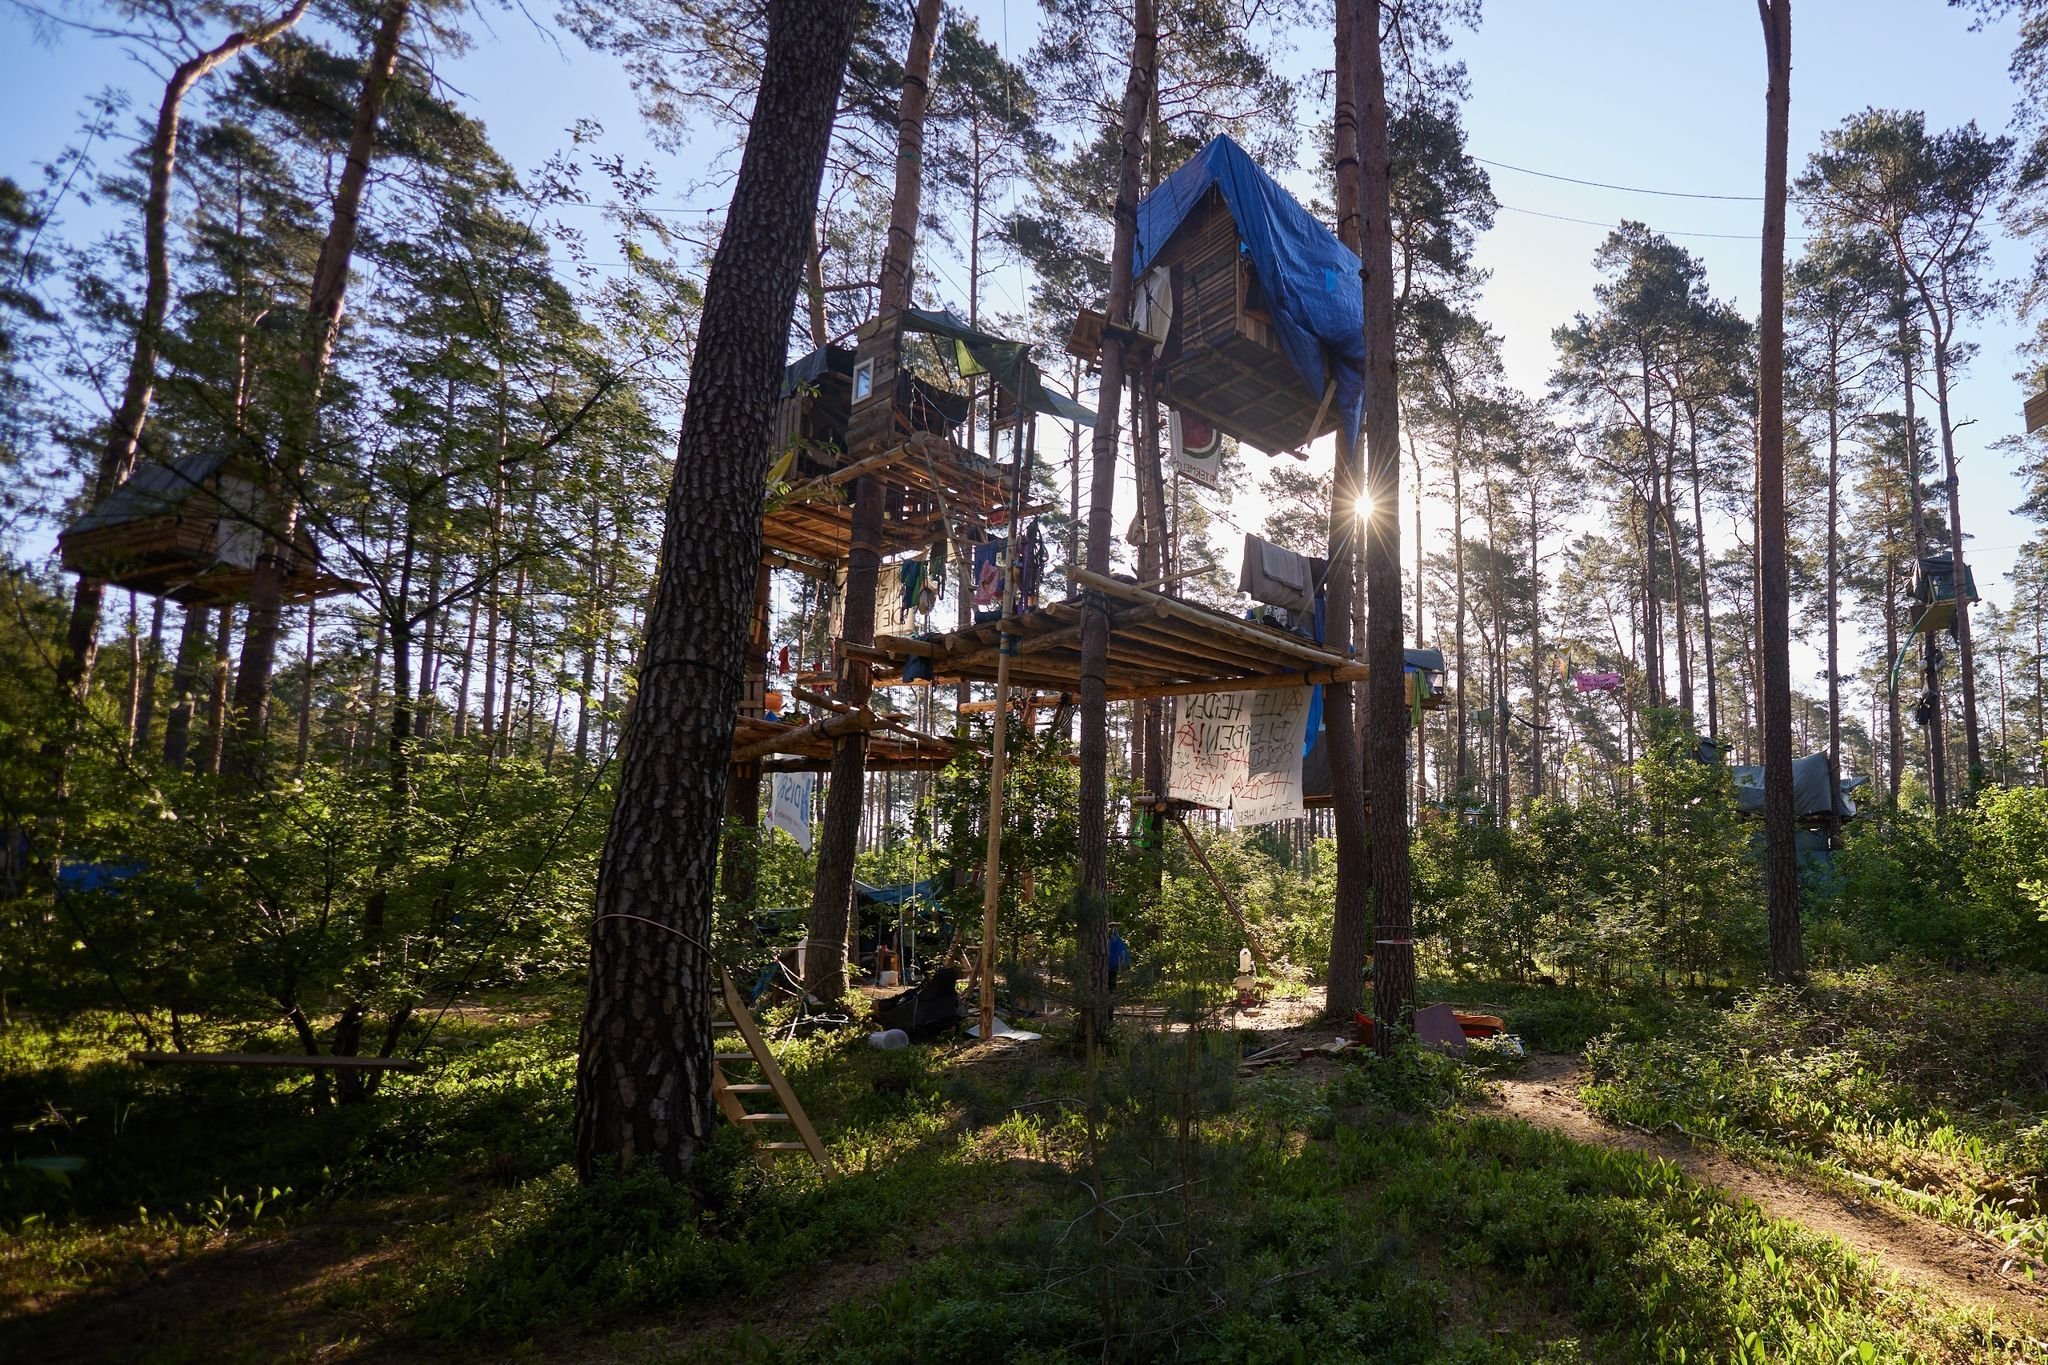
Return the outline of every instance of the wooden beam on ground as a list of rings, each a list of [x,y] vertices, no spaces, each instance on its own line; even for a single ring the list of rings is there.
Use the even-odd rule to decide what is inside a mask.
[[[383,1057],[140,1051],[131,1051],[128,1055],[130,1061],[150,1066],[179,1065],[298,1069],[322,1069],[364,1071],[418,1072],[426,1069],[418,1060]]]

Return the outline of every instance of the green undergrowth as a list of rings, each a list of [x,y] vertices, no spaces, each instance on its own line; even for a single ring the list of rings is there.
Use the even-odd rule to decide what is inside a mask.
[[[767,1014],[782,1063],[840,1165],[833,1179],[792,1158],[763,1171],[738,1133],[723,1128],[684,1185],[640,1175],[579,1187],[568,1167],[574,1001],[552,997],[451,1014],[429,1052],[434,1066],[356,1105],[308,1113],[303,1079],[243,1073],[144,1073],[118,1060],[117,1040],[12,1046],[0,1088],[12,1112],[46,1115],[12,1132],[14,1146],[81,1161],[74,1172],[10,1166],[0,1272],[16,1323],[0,1323],[0,1358],[59,1355],[106,1301],[89,1291],[201,1270],[250,1237],[278,1267],[304,1254],[300,1241],[354,1228],[368,1254],[328,1279],[218,1284],[141,1358],[211,1360],[379,1351],[382,1357],[731,1359],[745,1362],[1216,1361],[1953,1361],[2018,1358],[1990,1326],[1883,1287],[1839,1245],[1726,1203],[1663,1165],[1476,1115],[1478,1068],[1420,1051],[1239,1073],[1242,1040],[1227,1031],[1129,1029],[1092,1077],[1061,1036],[1001,1050],[947,1044],[881,1053],[856,1033],[787,1038]],[[1607,1017],[1610,1030],[1646,1016],[1624,1002]]]
[[[0,1315],[85,1290],[121,1287],[138,1280],[148,1266],[216,1249],[253,1230],[277,1230],[368,1202],[413,1196],[434,1198],[517,1183],[548,1171],[566,1158],[575,1014],[544,997],[505,1008],[456,1011],[416,1035],[426,1072],[389,1075],[364,1102],[310,1111],[311,1082],[302,1072],[201,1067],[144,1068],[126,1060],[127,1033],[109,1016],[86,1014],[53,1029],[19,1021],[0,1035],[0,1113],[8,1118],[0,1180]],[[285,1038],[247,1035],[205,1042],[253,1051],[293,1051]]]
[[[2048,978],[2021,972],[1978,974],[1890,964],[1817,976],[1807,989],[1767,988],[1750,992],[1725,1011],[1695,1009],[1678,1012],[1657,1036],[1608,1035],[1589,1047],[1588,1101],[1600,1114],[1645,1128],[1676,1130],[1754,1155],[1811,1167],[1915,1212],[1994,1236],[2028,1259],[2048,1258]]]
[[[1367,1060],[1320,1084],[1278,1069],[1246,1084],[1231,1106],[1203,1123],[1192,1194],[1183,1201],[1170,1180],[1134,1185],[1104,1156],[1108,1216],[1096,1222],[1083,1162],[1038,1218],[1015,1221],[995,1241],[951,1250],[838,1311],[801,1341],[776,1340],[754,1326],[731,1330],[706,1357],[760,1364],[1183,1359],[1202,1362],[1647,1361],[1836,1362],[2023,1358],[1985,1322],[1938,1311],[1881,1285],[1839,1244],[1731,1205],[1662,1162],[1574,1144],[1536,1129],[1464,1113],[1475,1080],[1455,1063],[1410,1052],[1388,1061]],[[1170,1112],[1125,1117],[1177,1131]],[[1167,1244],[1148,1247],[1146,1228]]]
[[[1447,978],[1423,980],[1417,988],[1420,1000],[1451,1002],[1460,1008],[1502,1016],[1508,1030],[1536,1052],[1578,1053],[1593,1039],[1617,1031],[1631,1037],[1659,1033],[1675,1011],[1684,1008],[1687,1001],[1708,1001],[1725,998],[1724,993],[1668,990],[1641,986],[1608,992],[1587,986],[1528,984],[1506,981]]]

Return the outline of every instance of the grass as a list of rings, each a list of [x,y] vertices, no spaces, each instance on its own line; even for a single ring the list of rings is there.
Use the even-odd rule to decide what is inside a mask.
[[[1652,1129],[1674,1129],[1748,1154],[1808,1166],[1908,1209],[1995,1237],[2026,1258],[2048,1258],[2048,981],[2025,973],[1976,974],[1894,965],[1819,975],[1807,989],[1770,988],[1748,993],[1727,1010],[1679,1010],[1656,1036],[1608,1035],[1588,1048],[1591,1077],[1585,1099],[1606,1117]]]
[[[1058,1038],[1005,1052],[949,1046],[880,1053],[855,1036],[788,1043],[782,1060],[844,1170],[831,1182],[794,1160],[763,1173],[737,1135],[725,1130],[685,1187],[632,1178],[580,1188],[566,1169],[576,1001],[557,993],[498,1001],[443,1024],[424,1075],[403,1078],[365,1105],[307,1114],[302,1080],[264,1075],[142,1072],[118,1060],[120,1037],[96,1016],[6,1038],[0,1095],[8,1113],[38,1115],[10,1136],[16,1153],[76,1158],[72,1173],[7,1167],[0,1234],[0,1357],[106,1353],[150,1360],[466,1355],[832,1362],[1151,1359],[1170,1354],[1197,1361],[1978,1360],[2018,1355],[1990,1324],[1886,1288],[1839,1246],[1725,1203],[1664,1164],[1590,1148],[1470,1112],[1476,1073],[1433,1054],[1269,1069],[1240,1080],[1234,1037],[1205,1033],[1133,1034],[1094,1078],[1103,1120],[1091,1130],[1083,1111],[1092,1080]],[[154,1280],[185,1287],[180,1320],[145,1329]],[[1545,1017],[1546,1039],[1591,1026],[1596,1005],[1577,1000]],[[1606,1028],[1647,1016],[1624,1003],[1607,1005]]]

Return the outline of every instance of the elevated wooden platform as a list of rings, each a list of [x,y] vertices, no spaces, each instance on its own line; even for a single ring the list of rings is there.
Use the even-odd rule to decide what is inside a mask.
[[[1224,690],[1254,690],[1364,680],[1365,666],[1290,633],[1079,569],[1077,583],[1109,599],[1110,639],[1105,681],[1111,701]],[[926,658],[940,681],[994,681],[1005,633],[1017,639],[1009,666],[1010,685],[1078,695],[1083,602],[1069,599],[995,623],[968,628],[929,640],[885,635],[863,654],[897,674],[878,678],[877,685],[896,685],[904,662],[913,657]]]
[[[733,762],[760,762],[769,771],[824,771],[830,767],[834,743],[839,734],[865,729],[870,734],[866,765],[870,771],[944,768],[953,759],[957,744],[951,739],[923,734],[892,720],[870,714],[864,717],[852,714],[835,715],[823,721],[787,722],[744,716],[737,721],[734,735]]]
[[[801,481],[774,499],[763,515],[763,548],[830,564],[847,558],[851,540],[851,484],[862,475],[881,480],[885,489],[881,552],[884,556],[925,548],[945,538],[947,524],[985,526],[1009,522],[1008,491],[1012,467],[980,458],[940,435],[917,431],[889,449]]]

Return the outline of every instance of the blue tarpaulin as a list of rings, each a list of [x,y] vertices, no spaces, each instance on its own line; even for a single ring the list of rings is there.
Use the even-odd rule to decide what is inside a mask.
[[[932,878],[923,881],[880,887],[856,881],[856,891],[861,900],[893,905],[915,900],[935,900],[940,893],[940,878]]]
[[[1363,301],[1359,258],[1265,172],[1228,136],[1217,136],[1139,204],[1133,273],[1140,278],[1211,187],[1219,190],[1238,231],[1241,251],[1248,258],[1264,291],[1279,342],[1302,381],[1310,402],[1319,402],[1330,379],[1335,381],[1334,408],[1351,432],[1359,431],[1363,416]]]

